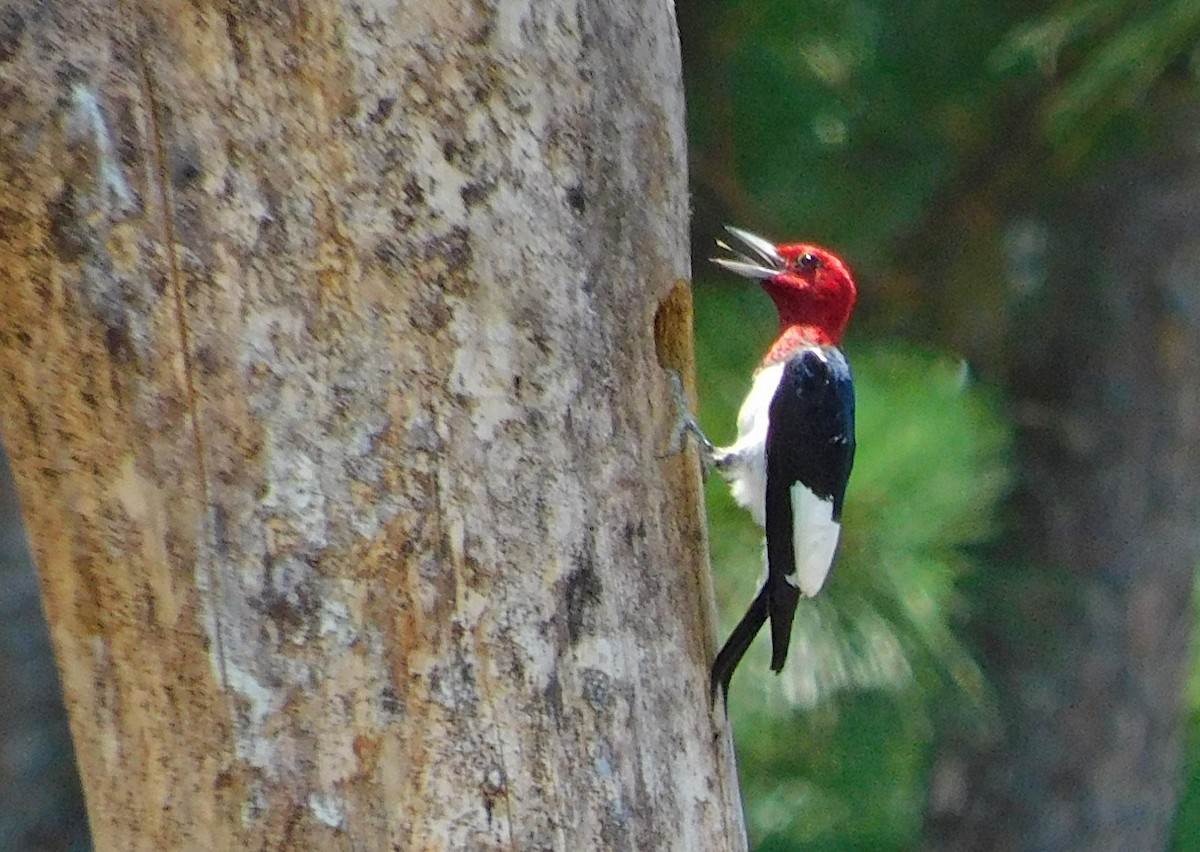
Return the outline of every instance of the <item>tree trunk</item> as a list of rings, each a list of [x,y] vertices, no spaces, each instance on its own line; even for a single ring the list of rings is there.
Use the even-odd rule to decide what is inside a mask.
[[[743,848],[744,842],[728,738],[708,713],[705,670],[715,640],[695,458],[662,458],[673,412],[661,364],[690,371],[684,137],[678,49],[669,3],[619,2],[222,3],[16,0],[0,13],[0,410],[57,655],[98,849],[244,848],[557,849]]]
[[[1171,126],[1168,144],[1107,172],[1096,185],[1062,200],[1031,233],[1045,235],[1044,251],[1026,264],[1028,308],[1016,324],[1007,377],[1019,434],[1021,543],[1030,568],[991,576],[976,631],[1002,700],[1003,731],[989,747],[950,746],[935,769],[930,826],[933,849],[1150,850],[1167,846],[1178,793],[1183,684],[1189,657],[1191,587],[1200,550],[1200,180],[1200,113],[1192,110]]]

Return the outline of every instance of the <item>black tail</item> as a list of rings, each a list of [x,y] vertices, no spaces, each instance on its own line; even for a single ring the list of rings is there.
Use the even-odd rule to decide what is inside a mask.
[[[799,590],[785,581],[774,583],[768,581],[768,586],[775,586],[770,597],[769,615],[771,624],[772,654],[770,667],[773,672],[782,672],[788,652],[794,616],[800,596]]]
[[[715,705],[719,689],[727,704],[730,683],[734,672],[760,630],[769,617],[771,621],[772,653],[771,670],[777,672],[782,670],[788,651],[793,616],[800,596],[799,591],[787,583],[772,584],[769,580],[760,590],[744,615],[720,650],[713,664],[710,679],[710,700]],[[773,590],[772,585],[779,585]]]
[[[719,688],[727,705],[730,681],[736,668],[768,617],[769,611],[768,588],[764,585],[719,652],[713,664],[710,679],[710,700],[714,706]]]

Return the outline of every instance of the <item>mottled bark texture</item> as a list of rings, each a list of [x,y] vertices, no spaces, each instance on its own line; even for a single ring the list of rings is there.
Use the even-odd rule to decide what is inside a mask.
[[[976,630],[989,671],[1001,697],[1001,735],[986,747],[948,746],[935,771],[929,828],[931,848],[961,850],[1149,850],[1166,848],[1178,794],[1183,690],[1192,618],[1190,601],[1200,537],[1200,112],[1177,116],[1163,144],[1109,169],[1089,188],[1071,193],[1021,229],[1022,312],[1012,330],[1007,381],[1019,435],[1020,541],[1027,568],[996,572],[984,581],[988,611],[978,613]]]
[[[259,3],[14,0],[0,12],[0,412],[51,626],[98,848],[700,849],[744,846],[729,745],[707,712],[705,668],[714,642],[695,456],[663,458],[673,411],[659,359],[690,370],[683,109],[673,11],[666,1]]]

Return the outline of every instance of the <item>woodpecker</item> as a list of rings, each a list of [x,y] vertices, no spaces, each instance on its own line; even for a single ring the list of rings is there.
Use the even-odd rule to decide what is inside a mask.
[[[775,244],[741,229],[726,228],[747,250],[739,252],[721,240],[716,244],[732,256],[712,259],[729,272],[759,281],[776,306],[780,330],[756,371],[737,418],[738,435],[733,445],[715,449],[689,415],[684,428],[698,436],[707,462],[729,480],[732,496],[765,529],[765,575],[758,593],[715,659],[710,678],[710,697],[715,704],[718,688],[727,699],[733,672],[767,619],[771,625],[771,671],[781,672],[787,656],[794,613],[801,597],[813,597],[821,590],[831,566],[839,538],[842,507],[855,452],[853,383],[849,365],[838,346],[856,299],[856,288],[848,268],[834,253],[808,243]]]

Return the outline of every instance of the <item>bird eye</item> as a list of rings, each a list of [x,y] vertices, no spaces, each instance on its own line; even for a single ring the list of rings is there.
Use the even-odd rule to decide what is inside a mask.
[[[807,272],[817,269],[821,264],[820,259],[811,252],[807,252],[797,258],[796,263],[797,268],[801,270]]]

